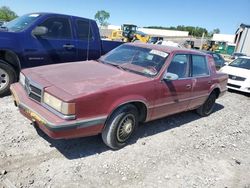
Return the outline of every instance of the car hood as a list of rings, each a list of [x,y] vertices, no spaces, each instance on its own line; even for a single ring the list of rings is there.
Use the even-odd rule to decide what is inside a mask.
[[[228,74],[237,76],[241,77],[248,78],[250,77],[250,70],[242,68],[235,67],[231,66],[225,66],[221,68],[221,72]]]
[[[113,66],[104,64],[94,61],[84,61],[82,62],[76,62],[44,66],[28,69],[23,70],[23,73],[33,81],[39,84],[45,88],[55,87],[61,90],[66,92],[70,95],[87,95],[96,92],[103,91],[124,85],[140,82],[144,80],[149,78],[129,72],[125,71]]]

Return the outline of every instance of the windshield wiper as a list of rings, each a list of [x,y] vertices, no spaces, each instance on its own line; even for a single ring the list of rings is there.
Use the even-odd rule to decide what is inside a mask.
[[[120,65],[119,64],[107,63],[105,63],[111,65],[118,68],[122,70],[128,70],[126,69]]]

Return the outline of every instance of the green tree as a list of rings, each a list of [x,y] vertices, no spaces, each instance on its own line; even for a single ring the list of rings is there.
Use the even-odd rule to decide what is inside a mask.
[[[110,18],[110,14],[104,10],[99,10],[101,11],[97,11],[97,13],[95,15],[95,20],[97,20],[101,26],[107,26],[109,23],[106,21]]]
[[[214,31],[209,32],[208,36],[209,34],[209,37],[212,37],[214,33],[215,34],[219,34],[220,33],[220,29],[218,28],[214,29],[212,30]]]
[[[0,20],[9,21],[17,17],[17,14],[8,7],[4,6],[0,7]]]
[[[218,28],[214,29],[212,32],[215,34],[219,34],[220,33],[220,29]]]

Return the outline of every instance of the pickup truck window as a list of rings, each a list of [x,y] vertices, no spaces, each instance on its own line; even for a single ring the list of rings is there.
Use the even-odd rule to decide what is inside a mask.
[[[87,39],[92,39],[93,36],[91,27],[88,21],[82,20],[77,20],[77,27],[78,27],[77,31],[77,35],[78,39],[82,40]]]
[[[179,54],[175,55],[168,68],[167,71],[171,73],[177,74],[179,78],[184,78],[188,77],[189,73],[189,55],[183,54]]]
[[[67,18],[53,17],[54,18],[49,18],[43,23],[39,26],[44,26],[48,28],[48,33],[45,35],[43,35],[43,38],[47,38],[62,39],[67,39],[72,38],[71,29],[69,21]]]
[[[3,27],[7,30],[13,32],[17,32],[21,31],[25,29],[36,20],[37,20],[37,18],[41,15],[39,14],[27,14],[29,15],[24,15],[13,20],[5,24],[4,25]]]
[[[209,71],[207,63],[205,56],[199,55],[192,55],[192,76],[194,77],[205,76],[209,75]]]

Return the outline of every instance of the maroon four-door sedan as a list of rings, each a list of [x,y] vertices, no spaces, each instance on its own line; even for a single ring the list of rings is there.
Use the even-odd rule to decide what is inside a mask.
[[[201,52],[177,48],[171,48],[164,46],[141,44],[125,44],[110,52],[96,61],[90,61],[59,64],[26,69],[21,72],[19,83],[13,84],[11,88],[15,103],[19,108],[21,113],[52,138],[71,138],[102,134],[103,141],[111,148],[116,149],[124,147],[137,126],[139,122],[146,122],[184,111],[195,109],[202,116],[207,116],[212,112],[216,99],[226,91],[227,78],[226,74],[216,72],[214,60],[210,55]]]

